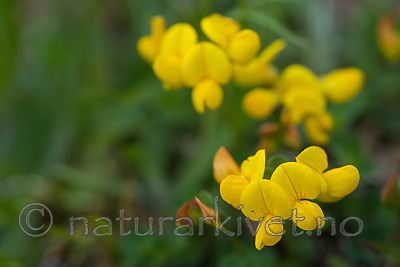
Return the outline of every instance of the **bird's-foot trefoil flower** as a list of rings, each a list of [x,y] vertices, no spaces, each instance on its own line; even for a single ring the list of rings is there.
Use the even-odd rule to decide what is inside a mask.
[[[261,40],[259,36],[255,31],[248,29],[239,30],[241,29],[240,23],[231,18],[225,17],[219,14],[215,13],[203,18],[201,22],[201,28],[205,35],[212,41],[220,46],[227,54],[232,61],[240,63],[245,63],[251,60],[258,52],[261,46]]]

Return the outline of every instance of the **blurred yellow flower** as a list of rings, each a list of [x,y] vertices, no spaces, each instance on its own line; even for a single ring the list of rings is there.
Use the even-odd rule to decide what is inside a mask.
[[[166,28],[166,23],[164,17],[160,16],[155,16],[150,20],[151,26],[151,35],[145,36],[140,38],[137,44],[137,48],[139,55],[149,63],[153,63],[154,59],[158,54],[160,49],[161,43],[163,39]]]
[[[240,30],[241,26],[238,22],[230,18],[229,18],[216,13],[203,18],[201,22],[201,29],[208,38],[217,44],[228,53],[227,54],[234,62],[245,63],[252,59],[258,52],[261,46],[261,41],[259,35],[255,31],[248,29]]]
[[[223,99],[223,91],[220,85],[229,82],[232,74],[232,67],[228,58],[221,48],[209,42],[200,42],[192,47],[185,55],[182,61],[182,66],[181,68],[183,81],[186,85],[194,87],[192,94],[192,101],[194,107],[198,113],[205,113],[205,106],[211,109],[215,109],[219,107]]]
[[[153,66],[153,69],[156,75],[163,83],[165,89],[181,89],[185,84],[182,75],[182,61],[185,53],[197,43],[197,34],[194,28],[190,25],[186,23],[177,23],[169,28],[166,32],[162,41],[159,54],[155,59]]]
[[[304,122],[305,132],[308,138],[313,144],[318,145],[324,145],[328,143],[330,139],[329,134],[332,131],[334,124],[332,116],[328,113],[322,113],[316,115],[307,117]]]

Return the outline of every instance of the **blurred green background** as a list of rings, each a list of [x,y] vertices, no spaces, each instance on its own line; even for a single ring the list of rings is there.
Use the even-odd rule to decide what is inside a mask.
[[[68,1],[34,0],[8,1],[0,1],[0,266],[206,266],[256,266],[267,265],[294,266],[399,266],[400,262],[399,212],[395,208],[384,206],[380,200],[381,189],[397,167],[396,159],[400,154],[400,68],[385,61],[378,49],[376,37],[376,23],[382,14],[395,11],[397,1],[351,0],[221,0],[120,1],[104,0]],[[147,64],[137,55],[136,44],[139,38],[150,32],[149,19],[156,14],[164,15],[169,26],[177,22],[189,22],[198,29],[201,18],[214,12],[233,17],[260,34],[264,46],[277,38],[287,39],[288,46],[275,62],[280,69],[292,63],[305,64],[319,75],[340,67],[356,66],[366,73],[366,84],[362,93],[349,103],[330,108],[336,123],[331,142],[326,148],[333,168],[352,163],[360,170],[361,180],[357,190],[340,202],[322,207],[326,216],[333,216],[340,223],[345,217],[358,216],[365,222],[363,232],[355,237],[329,236],[329,229],[320,237],[285,235],[278,245],[257,251],[248,229],[241,237],[214,236],[211,228],[205,236],[173,237],[174,222],[165,223],[168,234],[159,237],[155,221],[155,235],[143,237],[132,235],[121,237],[118,232],[119,209],[125,208],[125,216],[139,217],[146,232],[148,216],[174,216],[180,206],[202,190],[218,195],[218,185],[212,177],[212,158],[221,145],[226,146],[239,163],[253,153],[259,140],[257,129],[262,122],[248,118],[240,109],[240,100],[244,93],[227,89],[223,105],[219,110],[200,115],[193,110],[189,90],[166,92]],[[18,216],[23,206],[33,202],[43,203],[52,210],[55,224],[47,235],[37,238],[26,236],[18,226]],[[94,218],[105,216],[113,219],[114,235],[101,237],[83,236],[82,230],[73,237],[69,236],[69,220],[71,216]],[[279,151],[292,159],[298,152],[287,148]],[[229,214],[240,216],[234,209],[220,203]],[[90,220],[90,231],[97,225]]]

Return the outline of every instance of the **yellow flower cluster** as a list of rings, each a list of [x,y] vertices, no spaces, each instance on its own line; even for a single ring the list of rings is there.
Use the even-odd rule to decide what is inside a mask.
[[[224,95],[222,86],[228,83],[232,78],[240,85],[257,84],[267,84],[276,79],[276,70],[270,67],[270,63],[275,56],[286,45],[282,40],[278,40],[257,56],[261,46],[261,40],[257,33],[249,29],[241,29],[240,24],[236,21],[218,14],[213,14],[202,19],[201,24],[202,31],[212,42],[206,41],[198,42],[198,34],[190,24],[184,23],[177,23],[167,29],[164,18],[160,16],[153,17],[151,21],[151,35],[142,37],[138,42],[137,47],[139,54],[152,65],[154,73],[162,82],[165,89],[180,89],[186,86],[193,88],[192,95],[193,106],[198,113],[204,113],[206,108],[215,109],[221,105]]]
[[[324,171],[328,168],[327,155],[321,147],[311,146],[300,153],[296,158],[296,162],[287,162],[279,165],[273,173],[270,179],[265,179],[264,175],[266,160],[264,150],[260,150],[243,162],[240,169],[227,150],[223,146],[214,157],[214,176],[220,184],[220,193],[223,199],[235,208],[239,207],[245,216],[254,221],[262,219],[255,238],[255,247],[260,250],[265,246],[273,246],[281,239],[284,220],[297,213],[297,226],[304,230],[313,230],[324,225],[324,220],[317,221],[325,216],[317,203],[310,201],[315,199],[324,202],[336,202],[355,190],[359,182],[359,174],[357,168],[351,165]],[[292,213],[295,209],[296,213]]]
[[[328,101],[337,104],[345,103],[358,94],[362,87],[364,82],[364,75],[362,71],[356,68],[344,68],[333,71],[321,77],[317,77],[313,72],[304,66],[300,65],[290,65],[284,69],[275,82],[268,88],[262,87],[258,87],[249,91],[244,97],[242,105],[246,113],[255,118],[260,119],[265,119],[271,115],[278,105],[282,104],[281,122],[287,125],[297,125],[304,122],[305,130],[308,137],[313,143],[322,145],[328,143],[329,139],[328,133],[333,129],[333,119],[327,111],[327,105]]]
[[[301,65],[290,65],[279,75],[277,69],[271,64],[274,59],[287,44],[282,40],[276,40],[259,53],[261,46],[260,36],[255,31],[248,29],[241,29],[241,25],[236,21],[218,14],[213,14],[202,19],[200,25],[203,32],[212,42],[204,41],[198,43],[198,34],[192,26],[186,23],[178,23],[167,29],[164,18],[160,16],[154,17],[151,21],[152,31],[151,35],[142,37],[138,43],[138,53],[152,65],[155,74],[162,82],[165,89],[180,89],[186,86],[193,88],[192,95],[192,103],[198,113],[204,113],[206,108],[215,109],[221,105],[224,93],[222,87],[232,79],[239,87],[253,88],[245,96],[242,102],[243,110],[252,117],[258,119],[268,118],[281,103],[283,107],[281,121],[287,125],[297,125],[304,122],[306,133],[309,139],[316,144],[326,144],[329,140],[329,133],[333,127],[333,121],[327,110],[327,102],[338,103],[344,103],[354,97],[362,88],[364,81],[364,76],[361,70],[354,68],[339,69],[318,78],[313,72]]]

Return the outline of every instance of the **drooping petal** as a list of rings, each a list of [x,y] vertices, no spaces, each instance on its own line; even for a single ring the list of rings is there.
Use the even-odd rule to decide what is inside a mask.
[[[327,184],[327,194],[333,198],[340,199],[354,191],[358,184],[360,179],[358,169],[352,165],[348,165],[343,167],[330,170],[324,173],[323,176]]]
[[[258,250],[260,250],[265,246],[272,246],[279,242],[282,237],[284,228],[283,225],[284,221],[283,221],[278,217],[274,217],[274,215],[269,215],[264,218],[263,219],[258,229],[255,240],[255,245]]]
[[[286,191],[293,202],[299,199],[314,199],[320,194],[321,190],[321,185],[320,180],[311,168],[303,164],[295,162],[288,162],[280,165],[276,168],[271,177],[271,181],[275,182],[278,184]]]
[[[292,203],[288,195],[282,187],[275,183],[270,180],[265,179],[261,179],[253,181],[245,187],[242,193],[240,203],[244,206],[241,210],[245,216],[252,220],[257,221],[262,217],[268,214],[273,214],[281,217],[285,219],[291,217]]]
[[[182,57],[184,53],[190,49],[190,48],[196,44],[197,40],[197,34],[194,28],[190,24],[184,23],[177,23],[170,27],[165,33],[164,37],[162,41],[160,50],[160,54],[174,54]]]
[[[179,89],[183,87],[183,83],[181,75],[181,60],[178,55],[172,54],[163,54],[158,56],[157,56],[154,62],[153,66],[153,70],[156,75],[163,83],[165,89]]]
[[[239,31],[241,27],[239,23],[233,19],[226,17],[216,13],[212,14],[212,15],[205,17],[201,20],[201,28],[205,35],[211,40],[219,45],[223,48],[226,48],[230,39],[232,35]]]
[[[264,176],[265,166],[266,162],[265,151],[264,149],[257,151],[257,153],[253,156],[248,157],[248,159],[242,162],[241,169],[242,175],[247,178],[251,180],[262,179]]]
[[[332,103],[344,103],[350,100],[359,93],[363,86],[365,78],[364,73],[360,69],[356,68],[344,68],[333,71],[322,78],[322,89]]]
[[[296,201],[293,207],[293,209],[297,209],[297,217],[304,217],[304,220],[300,221],[299,219],[297,222],[297,226],[304,230],[314,230],[317,226],[317,222],[318,224],[317,218],[324,218],[324,215],[320,207],[315,203],[305,200],[301,200],[303,201]],[[321,224],[321,228],[324,224],[322,220]]]
[[[230,58],[235,61],[239,63],[245,63],[252,59],[258,52],[261,46],[261,41],[259,35],[255,32],[249,29],[245,29],[234,34],[229,42],[227,52]]]
[[[245,112],[252,117],[258,119],[264,119],[270,116],[275,109],[279,103],[279,94],[274,90],[270,90],[262,88],[255,88],[247,93],[244,97],[242,103],[242,107]]]
[[[304,125],[306,134],[309,140],[313,143],[319,145],[324,145],[328,143],[330,139],[329,134],[332,131],[334,122],[332,116],[328,113],[322,113],[324,114],[314,116],[310,116],[305,120]]]
[[[209,42],[201,42],[196,45],[186,53],[183,59],[182,66],[182,75],[184,80],[186,84],[190,86],[194,86],[202,80],[207,79],[211,79],[221,84],[226,84],[230,79],[232,75],[232,66],[227,56],[222,49],[215,45]]]
[[[221,104],[223,99],[223,90],[214,80],[208,79],[200,82],[193,88],[192,95],[192,102],[194,107],[197,112],[201,114],[205,112],[205,107],[213,110],[218,108]]]
[[[225,178],[230,175],[236,175],[240,176],[241,175],[241,171],[239,167],[226,148],[222,146],[217,152],[214,157],[213,164],[214,177],[218,183],[222,183],[220,182]]]
[[[232,175],[231,175],[222,180],[222,181],[220,185],[220,192],[222,199],[231,205],[236,208],[240,206],[240,200],[242,193],[244,189],[250,182],[249,180],[240,176]]]
[[[302,151],[296,158],[296,161],[300,163],[304,164],[317,171],[321,173],[327,169],[328,167],[328,162],[326,153],[321,147],[315,146],[310,146]]]
[[[279,82],[280,86],[285,89],[293,87],[310,87],[314,88],[319,86],[319,81],[316,75],[310,70],[304,66],[295,64],[289,66],[285,68],[281,75]]]

